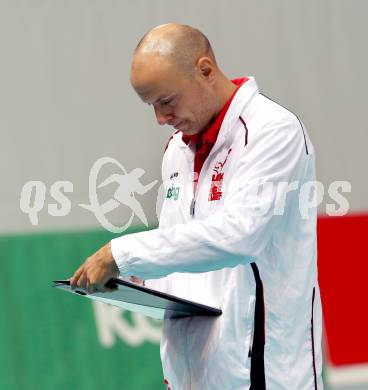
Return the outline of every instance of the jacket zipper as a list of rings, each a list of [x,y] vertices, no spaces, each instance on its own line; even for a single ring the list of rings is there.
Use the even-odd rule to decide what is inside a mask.
[[[195,196],[194,194],[193,197],[191,201],[190,208],[190,214],[194,219],[195,211],[195,205],[196,201]]]
[[[193,219],[195,215],[196,197],[196,196],[198,192],[200,181],[201,176],[204,176],[200,174],[207,169],[204,169],[211,157],[214,153],[215,152],[220,149],[220,148],[224,143],[223,141],[222,143],[218,145],[214,144],[209,154],[205,160],[202,166],[201,172],[199,174],[197,180],[196,190],[194,193],[194,185],[193,188],[193,196],[190,205],[190,215]],[[193,170],[194,168],[194,158],[193,160],[193,168],[191,168],[191,170],[194,174]],[[195,154],[194,157],[195,159]]]

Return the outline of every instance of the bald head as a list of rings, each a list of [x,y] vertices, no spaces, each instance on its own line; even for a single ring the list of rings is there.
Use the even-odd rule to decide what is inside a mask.
[[[204,57],[209,57],[216,64],[215,57],[209,41],[205,35],[197,29],[190,26],[173,23],[158,26],[146,33],[140,41],[135,49],[133,61],[153,56],[158,57],[163,61],[169,61],[176,65],[187,74],[192,73],[199,58]]]
[[[189,135],[202,131],[220,110],[235,90],[235,85],[229,80],[225,76],[218,67],[208,39],[198,30],[190,26],[171,23],[156,27],[144,35],[135,50],[132,63],[130,79],[133,87],[143,102],[153,106],[158,124],[167,124]]]

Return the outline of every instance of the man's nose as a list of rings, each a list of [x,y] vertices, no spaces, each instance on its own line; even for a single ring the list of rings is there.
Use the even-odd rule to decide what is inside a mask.
[[[164,125],[168,123],[173,117],[173,115],[169,113],[164,112],[157,107],[154,108],[157,121],[159,125]]]

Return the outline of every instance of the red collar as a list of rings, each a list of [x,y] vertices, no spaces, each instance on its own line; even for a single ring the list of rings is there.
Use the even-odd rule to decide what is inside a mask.
[[[182,137],[183,141],[187,144],[191,141],[197,145],[200,145],[204,143],[208,143],[212,145],[215,144],[220,129],[224,118],[231,103],[234,97],[240,86],[244,84],[249,79],[246,77],[242,78],[231,80],[237,87],[233,94],[215,118],[211,120],[206,129],[201,132],[197,134],[191,135],[187,135],[183,134]]]

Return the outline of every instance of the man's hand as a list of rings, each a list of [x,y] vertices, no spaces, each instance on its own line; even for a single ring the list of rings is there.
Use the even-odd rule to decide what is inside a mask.
[[[112,255],[110,243],[109,242],[86,260],[76,271],[70,281],[71,289],[80,288],[90,294],[98,291],[101,292],[112,291],[104,286],[109,279],[119,276],[119,270]]]
[[[130,281],[140,285],[145,286],[145,281],[135,276],[130,276],[129,279]]]

